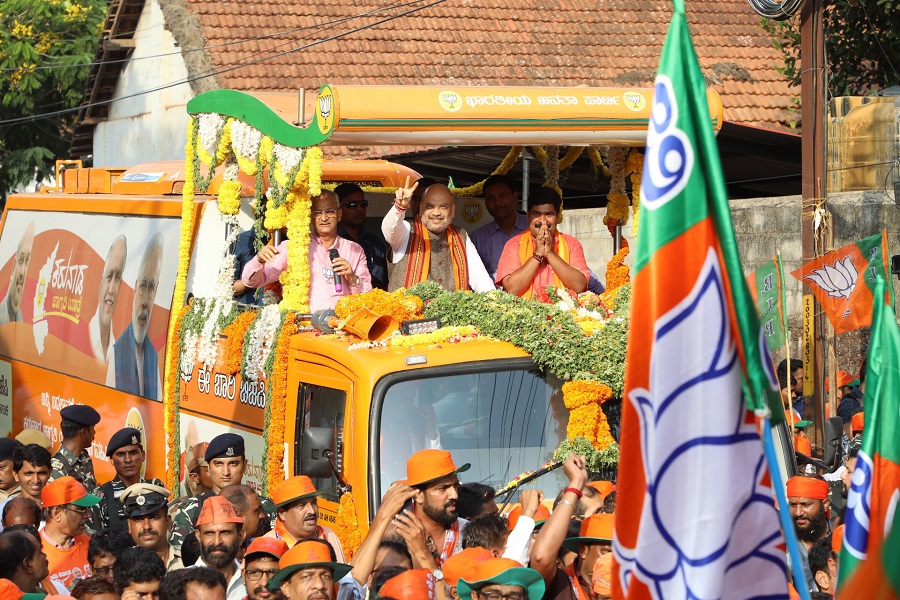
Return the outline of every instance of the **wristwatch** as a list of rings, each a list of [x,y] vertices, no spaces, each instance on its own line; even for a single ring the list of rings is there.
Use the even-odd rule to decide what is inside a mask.
[[[439,582],[444,580],[444,575],[441,569],[439,568],[435,570],[434,570],[432,574],[435,580]]]

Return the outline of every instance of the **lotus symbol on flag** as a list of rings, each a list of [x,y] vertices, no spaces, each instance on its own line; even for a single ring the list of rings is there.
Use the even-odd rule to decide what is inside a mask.
[[[825,264],[822,268],[814,270],[802,278],[810,280],[827,293],[829,297],[842,298],[847,299],[847,309],[843,315],[845,318],[850,315],[849,303],[856,286],[859,273],[849,255],[842,260],[835,261],[832,265]]]
[[[758,432],[741,396],[742,371],[732,333],[720,263],[714,249],[710,248],[693,289],[680,303],[656,320],[647,389],[632,388],[628,398],[639,416],[641,433],[640,440],[647,492],[635,547],[627,548],[617,538],[615,545],[616,557],[620,564],[620,581],[626,590],[635,578],[645,584],[654,598],[746,598],[783,597],[785,560],[780,533]]]

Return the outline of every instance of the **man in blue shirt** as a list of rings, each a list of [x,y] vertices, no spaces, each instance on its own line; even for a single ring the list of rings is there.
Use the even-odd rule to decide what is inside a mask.
[[[485,207],[494,220],[478,228],[471,233],[470,237],[492,280],[496,280],[498,263],[506,242],[528,229],[528,217],[517,212],[519,197],[512,179],[504,175],[491,175],[485,182],[483,188]]]

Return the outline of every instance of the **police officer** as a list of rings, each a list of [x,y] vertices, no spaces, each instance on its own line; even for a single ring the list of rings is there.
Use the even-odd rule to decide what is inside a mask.
[[[144,482],[140,482],[130,486],[123,491],[120,497],[127,520],[128,530],[137,546],[148,548],[160,556],[166,566],[167,572],[184,568],[180,554],[169,542],[169,531],[172,521],[168,514],[167,504],[171,493],[162,486]]]
[[[162,488],[163,483],[158,479],[145,480],[141,473],[146,456],[142,444],[142,432],[136,428],[126,427],[116,432],[110,439],[107,446],[107,455],[110,459],[116,472],[115,478],[99,487],[96,494],[105,499],[97,505],[95,512],[95,524],[99,529],[122,530],[128,529],[124,507],[120,498],[125,489],[138,483],[148,483]]]
[[[81,483],[90,495],[97,487],[92,460],[87,450],[92,445],[95,435],[95,426],[101,419],[100,414],[90,406],[74,404],[62,409],[60,413],[62,418],[60,427],[63,438],[58,451],[52,458],[50,481],[66,476],[71,476]]]
[[[204,459],[208,463],[212,489],[204,493],[192,496],[184,500],[175,514],[170,542],[176,549],[180,550],[185,537],[195,531],[197,520],[204,501],[208,498],[219,494],[223,487],[234,484],[240,484],[247,466],[244,441],[241,436],[233,433],[225,433],[217,436],[210,441],[205,453]],[[263,509],[270,520],[274,518],[276,511],[270,498],[260,498]]]

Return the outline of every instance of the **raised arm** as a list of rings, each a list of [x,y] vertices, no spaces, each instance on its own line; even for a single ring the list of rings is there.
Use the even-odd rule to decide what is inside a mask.
[[[385,239],[393,251],[393,262],[397,262],[404,252],[410,236],[410,224],[403,219],[408,208],[414,191],[418,185],[418,181],[409,187],[409,177],[407,176],[405,185],[396,190],[393,208],[389,209],[382,222],[382,232]]]

